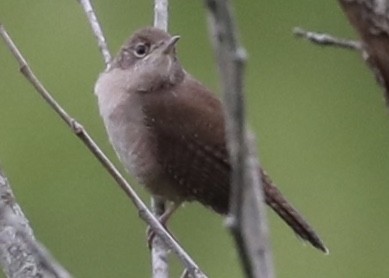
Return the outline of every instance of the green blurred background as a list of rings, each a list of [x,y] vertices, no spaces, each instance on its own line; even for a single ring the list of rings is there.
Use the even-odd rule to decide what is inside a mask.
[[[250,122],[258,137],[261,161],[283,191],[319,232],[330,249],[330,255],[326,257],[309,246],[304,246],[296,237],[273,213],[269,211],[273,252],[277,277],[388,277],[389,223],[388,219],[389,173],[389,115],[384,103],[382,90],[376,85],[373,75],[356,52],[316,46],[293,37],[291,31],[294,26],[302,26],[312,30],[328,32],[343,37],[355,38],[355,34],[335,1],[257,1],[241,0],[234,3],[243,42],[249,53],[246,86]],[[11,182],[18,200],[31,222],[37,236],[75,277],[150,277],[149,253],[145,241],[145,224],[140,220],[133,206],[106,172],[18,72],[17,63],[0,41],[0,163]],[[35,1],[0,0],[0,18],[40,79],[69,113],[81,122],[115,162],[119,164],[109,144],[97,110],[96,100],[92,92],[95,80],[104,67],[101,56],[82,10],[76,1],[43,0]],[[186,249],[210,277],[242,277],[233,242],[224,227],[222,218],[196,204],[188,204],[175,215],[170,224],[170,228]],[[215,91],[219,87],[212,50],[207,35],[206,15],[202,1],[176,1],[171,1],[170,31],[181,36],[178,48],[180,59],[187,70]],[[124,40],[136,29],[152,23],[152,1],[109,1],[97,0],[94,4],[112,52],[116,52]],[[172,256],[172,277],[177,277],[181,271],[180,263]],[[147,203],[150,197],[140,186],[135,186]]]

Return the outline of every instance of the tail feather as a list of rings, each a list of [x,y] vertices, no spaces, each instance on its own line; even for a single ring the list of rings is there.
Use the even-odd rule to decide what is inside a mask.
[[[282,194],[278,189],[272,182],[266,172],[262,170],[262,181],[264,189],[265,200],[268,205],[291,227],[299,237],[311,243],[312,245],[325,253],[329,252],[325,245],[313,229],[301,215],[298,211],[291,206]]]

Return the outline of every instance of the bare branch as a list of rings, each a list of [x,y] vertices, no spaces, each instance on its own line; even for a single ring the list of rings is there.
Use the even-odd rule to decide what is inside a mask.
[[[50,277],[67,278],[72,276],[61,266],[54,259],[41,244],[36,241],[31,228],[19,205],[17,204],[9,183],[7,179],[0,169],[0,263],[7,277],[15,278]]]
[[[155,0],[154,5],[154,26],[166,31],[168,30],[168,0]]]
[[[169,278],[168,250],[166,246],[158,236],[153,238],[151,245],[152,278]],[[167,31],[168,27],[168,0],[154,0],[154,26],[160,29]],[[166,201],[153,195],[151,205],[152,211],[156,217],[160,217],[164,214]]]
[[[84,128],[60,106],[37,78],[16,46],[9,36],[4,27],[0,24],[0,35],[4,40],[7,46],[10,50],[19,64],[20,70],[25,77],[33,86],[36,90],[46,101],[53,110],[62,118],[72,131],[86,146],[94,155],[111,175],[117,183],[130,199],[138,210],[140,216],[154,231],[181,260],[184,265],[194,277],[205,277],[197,265],[192,259],[167,231],[149,210],[133,189],[119,172],[108,158],[101,150]]]
[[[108,68],[112,59],[106,40],[101,27],[98,21],[92,5],[89,0],[79,0],[80,3],[86,15],[91,27],[96,39],[98,43],[99,48],[105,63]]]
[[[151,247],[151,253],[152,275],[153,278],[169,278],[168,252],[168,250],[166,246],[160,237],[156,236],[152,239]],[[165,211],[165,201],[160,199],[157,197],[152,197],[151,201],[151,205],[152,211],[156,217],[162,216]]]
[[[362,50],[362,46],[360,42],[358,41],[351,40],[340,38],[335,37],[331,35],[323,33],[319,33],[308,31],[305,30],[299,27],[295,27],[293,30],[294,35],[297,37],[303,38],[321,46],[332,46],[349,49],[361,51]]]
[[[244,85],[243,77],[246,58],[246,52],[238,40],[237,30],[233,16],[230,1],[226,0],[205,0],[209,13],[209,24],[217,58],[222,88],[224,94],[226,109],[226,127],[229,151],[232,168],[232,183],[229,218],[227,223],[234,237],[245,272],[248,277],[257,277],[266,278],[273,277],[273,267],[270,248],[268,241],[268,231],[265,208],[263,202],[263,195],[258,162],[255,155],[255,149],[252,143],[253,137],[248,140],[245,120],[244,99],[243,89]]]

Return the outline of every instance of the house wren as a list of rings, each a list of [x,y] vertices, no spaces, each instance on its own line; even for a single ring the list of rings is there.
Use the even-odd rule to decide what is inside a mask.
[[[221,101],[205,87],[184,70],[176,56],[175,45],[179,38],[156,28],[148,27],[135,32],[123,46],[113,61],[110,68],[100,75],[95,87],[100,113],[103,119],[110,140],[118,156],[128,171],[153,194],[179,205],[184,201],[197,201],[221,214],[227,214],[229,209],[230,179],[231,171],[225,133],[225,119]],[[287,201],[262,169],[261,170],[264,194],[266,203],[303,239],[326,253],[327,249],[316,233],[303,218]]]

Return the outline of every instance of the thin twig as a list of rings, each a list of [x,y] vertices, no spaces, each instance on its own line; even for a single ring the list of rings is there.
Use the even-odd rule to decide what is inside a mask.
[[[109,67],[109,65],[112,59],[112,57],[109,50],[101,27],[99,23],[93,8],[92,5],[89,0],[79,0],[80,3],[86,15],[91,27],[96,39],[98,43],[98,45],[106,66]]]
[[[7,277],[14,278],[51,277],[64,278],[71,278],[70,274],[59,264],[55,260],[41,244],[37,242],[30,227],[27,219],[16,201],[10,185],[7,179],[0,169],[0,263]]]
[[[228,143],[232,172],[231,181],[232,185],[230,203],[230,211],[227,223],[234,237],[243,267],[247,277],[255,277],[268,278],[273,277],[273,267],[270,248],[268,242],[268,232],[266,216],[263,201],[263,195],[258,162],[255,155],[255,150],[252,143],[253,137],[248,142],[245,119],[244,98],[243,88],[244,84],[244,71],[246,59],[246,52],[239,42],[237,29],[233,16],[230,0],[205,0],[209,12],[210,32],[213,39],[215,52],[217,57],[219,72],[221,76],[221,86],[224,94],[226,109],[226,126]]]
[[[168,250],[166,246],[158,236],[155,236],[151,243],[151,256],[152,278],[169,278]],[[168,27],[168,0],[154,0],[154,26],[160,29],[167,31]],[[164,214],[166,207],[166,201],[153,195],[151,203],[152,204],[151,208],[154,215],[158,218]]]
[[[312,42],[313,43],[323,46],[332,46],[349,49],[361,51],[362,50],[362,46],[360,42],[352,40],[340,38],[335,37],[331,35],[323,33],[319,33],[315,32],[307,31],[299,27],[295,27],[293,30],[293,34],[297,37],[303,38]]]
[[[205,277],[197,265],[185,251],[166,230],[149,210],[133,189],[98,146],[80,123],[79,123],[73,118],[59,105],[45,88],[35,75],[18,49],[7,33],[4,27],[0,24],[0,35],[4,40],[7,46],[10,50],[19,64],[20,70],[25,77],[33,86],[36,90],[46,101],[53,110],[62,118],[72,131],[86,146],[94,155],[111,175],[117,183],[130,199],[138,210],[140,216],[153,230],[168,246],[181,260],[186,268],[188,268],[189,272],[194,274],[194,277]]]

